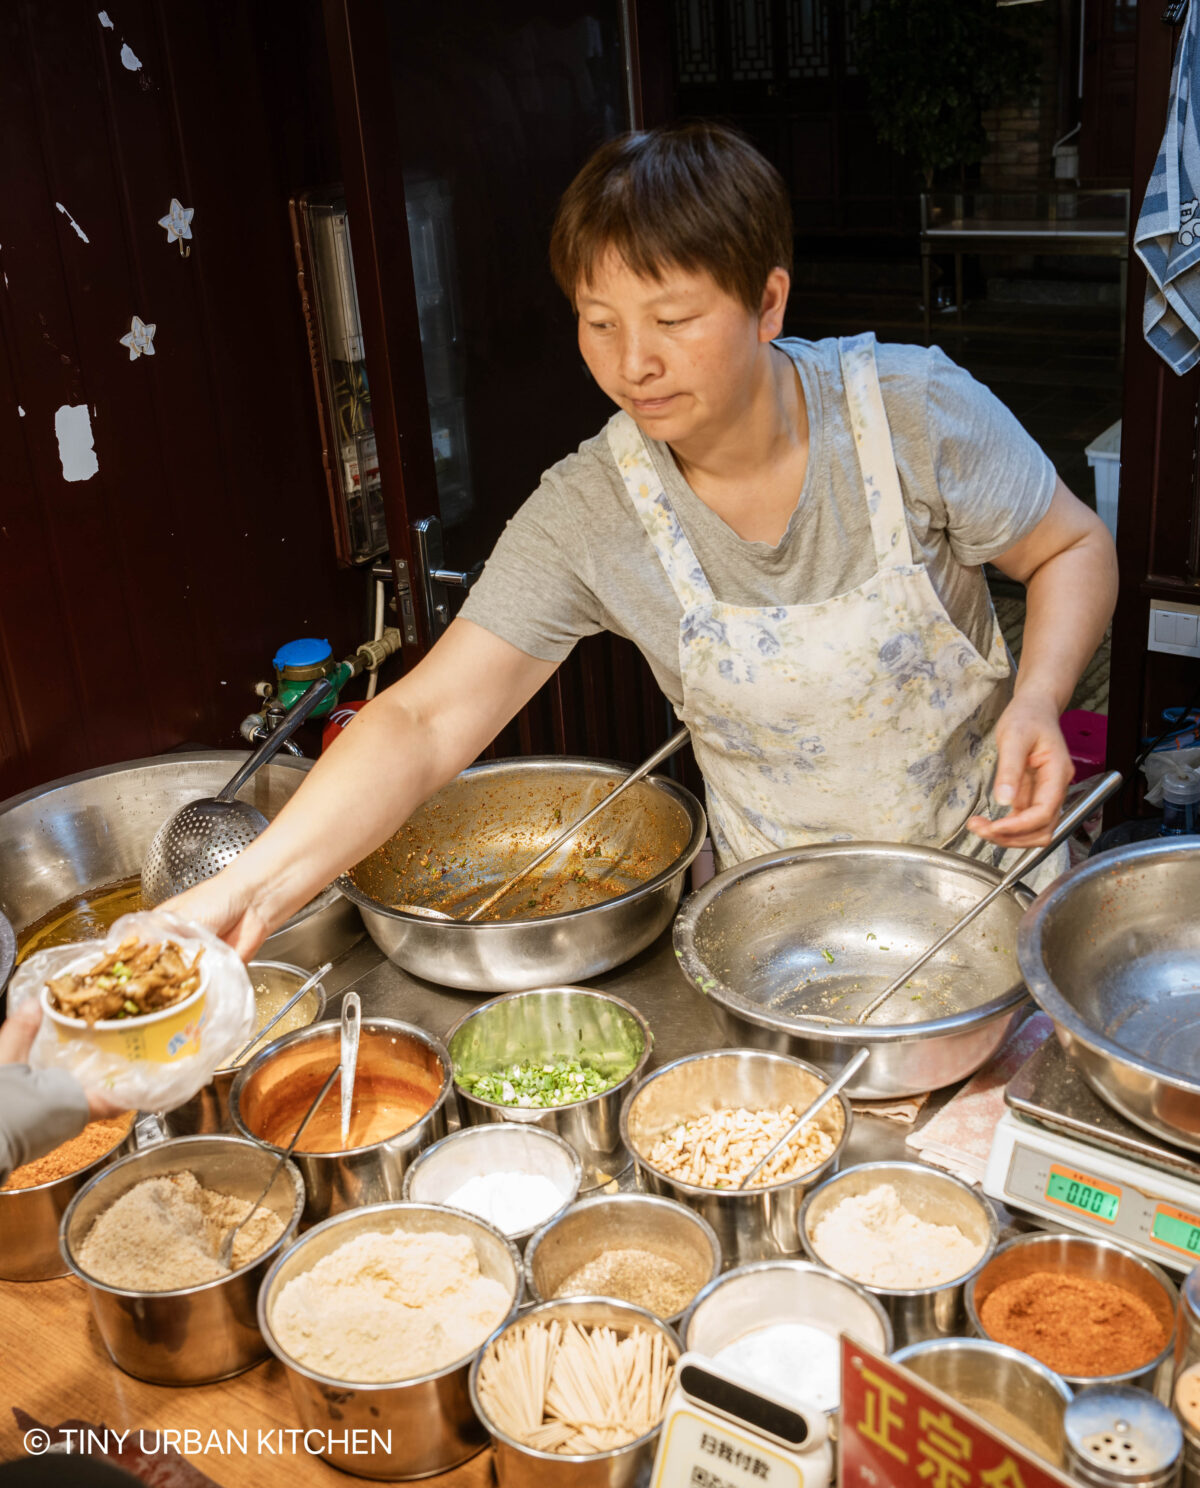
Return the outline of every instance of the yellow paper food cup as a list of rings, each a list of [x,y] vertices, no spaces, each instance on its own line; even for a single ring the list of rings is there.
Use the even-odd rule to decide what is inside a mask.
[[[51,1007],[49,987],[42,987],[41,1001],[45,1014],[53,1024],[60,1042],[78,1039],[93,1044],[99,1051],[132,1061],[143,1060],[159,1064],[169,1064],[200,1051],[201,1033],[207,1019],[206,995],[208,982],[207,968],[202,966],[200,986],[183,1001],[154,1013],[122,1019],[101,1020],[89,1026],[85,1020],[64,1015]],[[93,952],[88,963],[94,963],[98,958]]]

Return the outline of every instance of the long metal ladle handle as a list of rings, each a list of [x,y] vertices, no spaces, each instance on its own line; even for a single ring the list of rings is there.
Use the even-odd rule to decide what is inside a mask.
[[[269,1031],[300,1001],[302,997],[332,969],[333,963],[327,962],[309,977],[266,1024],[245,1044],[229,1062],[227,1067],[235,1067],[248,1052],[264,1040]]]
[[[933,945],[908,967],[855,1018],[855,1023],[862,1024],[917,971],[927,963],[935,954],[987,908],[996,899],[1012,887],[1031,869],[1039,864],[1088,817],[1122,785],[1123,777],[1116,771],[1108,773],[1059,820],[1049,843],[1043,846],[1029,848],[991,891],[973,906]]]
[[[572,824],[542,852],[506,881],[463,919],[473,922],[490,908],[512,888],[548,859],[599,813],[607,808],[625,791],[644,777],[684,745],[689,736],[689,730],[685,727],[677,732],[636,770],[628,776],[596,806]]]
[[[250,757],[216,796],[217,801],[229,802],[253,775],[272,758],[317,706],[335,691],[328,678],[320,678],[310,686],[292,706],[278,725],[259,745]]]
[[[284,1165],[291,1156],[304,1130],[336,1080],[341,1070],[340,1062],[332,1070],[318,1094],[309,1107],[286,1148],[280,1155],[272,1169],[265,1185],[244,1216],[224,1237],[219,1255],[220,1263],[231,1268],[233,1246],[236,1235],[253,1215],[266,1196]]]
[[[861,1047],[834,1079],[792,1124],[786,1132],[750,1170],[739,1183],[739,1189],[744,1189],[783,1147],[789,1144],[804,1125],[810,1122],[849,1082],[869,1057],[871,1052],[870,1047]]]
[[[343,1073],[341,1088],[341,1142],[343,1150],[348,1146],[353,1104],[353,1098],[361,1028],[361,1006],[359,994],[352,990],[345,994],[341,1009],[340,1032],[340,1060]]]

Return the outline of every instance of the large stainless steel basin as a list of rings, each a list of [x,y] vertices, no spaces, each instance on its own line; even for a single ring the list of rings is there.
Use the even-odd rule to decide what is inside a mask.
[[[0,909],[9,919],[18,936],[61,903],[139,874],[146,850],[161,823],[187,801],[216,794],[248,756],[245,752],[214,750],[168,754],[106,766],[55,780],[0,803]],[[361,935],[361,923],[354,907],[331,885],[266,941],[261,957],[310,967],[339,955]],[[284,756],[262,768],[239,795],[272,819],[298,788],[313,761]]]
[[[977,861],[938,849],[882,843],[849,842],[813,845],[751,859],[715,877],[687,900],[675,923],[675,952],[689,981],[707,996],[731,1040],[800,1057],[836,1073],[863,1044],[872,1054],[847,1091],[860,1099],[892,1098],[944,1087],[974,1072],[995,1052],[1028,1002],[1014,953],[1018,922],[1032,895],[1022,888],[1003,895],[891,998],[864,1026],[851,1021],[858,1012],[1002,878],[999,872]]]
[[[1054,1019],[1058,1038],[1097,1093],[1125,1117],[1165,1140],[1200,1152],[1200,858],[1200,838],[1145,841],[1102,854],[1071,870],[1039,897],[1021,924],[1018,950],[1022,969],[1034,999]]]
[[[705,812],[690,791],[657,774],[637,783],[531,879],[479,921],[439,921],[404,912],[403,904],[440,908],[461,917],[614,788],[627,773],[622,767],[590,759],[536,757],[491,761],[468,768],[424,803],[392,838],[338,881],[344,892],[358,905],[371,937],[391,960],[416,976],[447,986],[482,991],[514,991],[579,982],[619,965],[649,945],[668,925],[681,897],[686,872],[704,842]]]

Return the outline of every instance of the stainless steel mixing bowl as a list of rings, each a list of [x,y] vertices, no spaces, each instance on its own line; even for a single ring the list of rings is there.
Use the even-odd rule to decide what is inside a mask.
[[[164,755],[129,761],[64,777],[0,803],[0,860],[5,864],[0,889],[0,908],[10,919],[18,937],[57,906],[140,874],[146,850],[161,823],[188,800],[214,795],[248,756],[246,752],[213,750]],[[355,908],[331,885],[267,939],[260,954],[268,959],[313,966],[335,959],[362,934]],[[241,795],[272,819],[299,787],[312,760],[279,757],[259,771]]]
[[[592,760],[537,757],[494,761],[470,767],[427,801],[394,837],[337,881],[340,888],[359,908],[371,937],[389,958],[409,972],[442,985],[490,992],[519,990],[586,979],[621,964],[649,945],[669,923],[681,897],[686,871],[704,843],[704,809],[691,793],[663,776],[653,776],[632,787],[588,828],[579,846],[566,850],[496,908],[506,918],[440,922],[395,908],[405,904],[465,914],[618,784],[627,772],[620,766]],[[602,901],[590,904],[587,884],[599,878],[610,892]],[[530,900],[538,901],[556,883],[549,912],[529,913]]]
[[[1200,1152],[1200,914],[1200,841],[1192,838],[1143,842],[1105,853],[1072,869],[1039,898],[1021,923],[1017,954],[1031,994],[1055,1022],[1058,1038],[1092,1088],[1122,1115],[1164,1140]]]
[[[731,1042],[788,1053],[820,1064],[836,1074],[862,1044],[872,1055],[846,1092],[860,1099],[893,1098],[947,1086],[974,1072],[995,1052],[1022,1011],[1026,993],[1014,954],[1018,922],[1033,896],[1023,888],[1001,897],[862,1026],[849,1020],[1002,878],[1002,874],[977,861],[935,848],[857,842],[820,844],[750,859],[715,877],[686,901],[673,929],[676,955],[687,978],[709,999]],[[818,1022],[812,1013],[840,1021]]]
[[[437,1205],[398,1202],[373,1205],[336,1215],[308,1232],[278,1259],[265,1278],[258,1295],[257,1316],[263,1338],[284,1368],[300,1428],[316,1434],[321,1456],[333,1466],[356,1477],[393,1481],[427,1477],[445,1472],[479,1452],[487,1442],[486,1430],[472,1407],[467,1378],[480,1349],[475,1349],[432,1371],[396,1381],[370,1382],[340,1380],[299,1362],[283,1347],[274,1330],[279,1299],[289,1283],[347,1244],[367,1235],[393,1233],[466,1236],[475,1250],[481,1275],[502,1285],[510,1303],[501,1326],[515,1316],[522,1296],[522,1267],[517,1250],[496,1228],[473,1216]]]
[[[545,987],[538,990],[498,997],[470,1011],[449,1032],[445,1041],[454,1070],[457,1107],[463,1126],[505,1121],[542,1127],[565,1139],[579,1154],[583,1167],[583,1190],[606,1185],[629,1164],[618,1125],[622,1101],[650,1062],[654,1039],[646,1019],[630,1003],[598,989],[571,987]],[[558,1106],[530,1107],[498,1103],[467,1091],[458,1081],[460,1077],[495,1072],[525,1060],[551,1064],[561,1059],[575,1059],[608,1075],[628,1069],[611,1087],[589,1098]]]
[[[275,1154],[237,1136],[209,1135],[168,1140],[137,1152],[100,1171],[72,1200],[61,1221],[60,1243],[64,1260],[83,1282],[106,1350],[118,1367],[137,1378],[159,1384],[182,1385],[210,1383],[240,1373],[265,1357],[268,1351],[256,1318],[256,1299],[265,1275],[294,1238],[304,1203],[304,1188],[298,1169],[289,1161],[276,1173],[261,1205],[275,1212],[284,1227],[278,1238],[250,1261],[219,1279],[171,1291],[130,1290],[102,1283],[83,1269],[78,1253],[97,1219],[131,1188],[148,1179],[188,1170],[207,1188],[248,1201],[256,1199],[275,1166]]]

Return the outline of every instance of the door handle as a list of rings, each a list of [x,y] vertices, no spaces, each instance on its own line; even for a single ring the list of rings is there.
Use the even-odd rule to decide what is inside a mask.
[[[414,523],[415,555],[432,641],[436,641],[446,628],[450,619],[449,600],[446,590],[452,588],[469,589],[483,569],[482,562],[466,570],[448,569],[444,564],[441,520],[436,516],[429,516]]]

